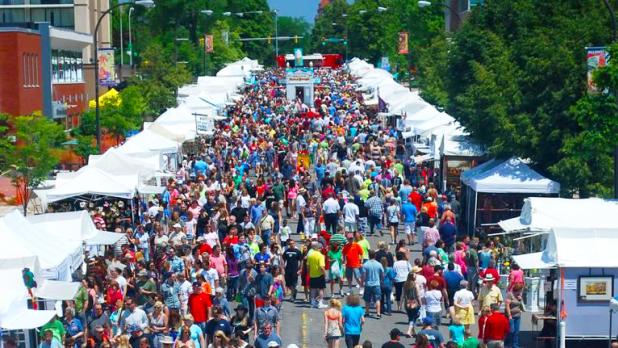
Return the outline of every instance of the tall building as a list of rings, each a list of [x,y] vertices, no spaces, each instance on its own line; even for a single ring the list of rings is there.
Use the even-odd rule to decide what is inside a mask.
[[[76,116],[87,107],[88,101],[94,94],[94,51],[92,35],[100,14],[109,8],[109,0],[0,0],[0,111],[15,115],[26,114],[40,110],[47,116],[63,121],[67,127],[75,126],[79,122]],[[111,16],[107,15],[101,23],[98,37],[99,47],[111,47]]]

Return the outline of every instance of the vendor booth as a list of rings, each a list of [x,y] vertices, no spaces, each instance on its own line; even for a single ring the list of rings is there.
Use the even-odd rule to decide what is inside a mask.
[[[520,159],[512,158],[505,161],[493,160],[473,169],[469,173],[465,170],[461,175],[461,180],[463,184],[461,196],[462,208],[465,215],[465,229],[468,234],[476,234],[476,232],[489,232],[491,225],[496,227],[499,221],[519,216],[523,205],[524,198],[532,196],[557,196],[560,191],[559,183],[544,177],[532,169]]]
[[[618,283],[618,259],[615,255],[618,244],[618,224],[614,221],[614,228],[571,228],[557,227],[550,230],[545,249],[541,252],[513,256],[514,261],[526,270],[546,270],[542,273],[546,278],[546,296],[549,303],[556,303],[555,319],[560,322],[556,335],[557,346],[562,347],[607,347],[610,329],[613,333],[613,338],[618,332],[618,320],[610,320],[609,301],[615,296]],[[543,321],[548,316],[540,316]]]
[[[287,69],[286,74],[286,95],[289,100],[294,100],[299,97],[303,102],[305,104],[312,107],[314,99],[314,79],[315,81],[313,69]]]

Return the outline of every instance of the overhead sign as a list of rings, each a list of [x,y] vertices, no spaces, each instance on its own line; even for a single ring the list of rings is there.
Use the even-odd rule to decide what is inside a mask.
[[[587,75],[588,89],[591,93],[597,90],[593,80],[593,73],[596,69],[604,67],[608,64],[610,58],[609,53],[605,47],[586,47],[587,71]]]
[[[116,85],[115,77],[114,58],[114,48],[98,48],[98,70],[97,74],[100,86],[106,86],[110,87]]]
[[[312,69],[286,69],[286,78],[288,83],[309,83],[314,81],[314,75]]]
[[[205,35],[204,44],[205,42],[205,52],[208,53],[212,53],[214,50],[214,41],[213,35]]]
[[[400,32],[398,38],[398,46],[399,54],[407,54],[409,53],[408,42],[408,32]]]

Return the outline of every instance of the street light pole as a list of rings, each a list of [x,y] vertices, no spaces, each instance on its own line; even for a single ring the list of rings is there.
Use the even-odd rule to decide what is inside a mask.
[[[274,10],[275,20],[275,63],[277,62],[277,58],[279,54],[278,37],[278,13],[276,9]]]
[[[113,10],[123,6],[135,4],[150,7],[154,6],[154,2],[151,0],[138,0],[134,2],[119,3],[109,8],[101,14],[97,21],[94,29],[93,40],[94,62],[95,90],[95,112],[96,134],[97,153],[101,153],[101,140],[100,117],[99,87],[99,73],[98,50],[98,32],[103,19],[107,15]]]
[[[131,21],[131,17],[133,10],[134,12],[134,7],[131,7],[129,10],[128,16],[129,34],[129,42],[130,54],[129,58],[130,66],[131,70],[133,66],[133,53],[134,55],[133,48],[132,38]]]
[[[607,9],[610,14],[611,19],[612,35],[612,43],[615,43],[617,38],[617,23],[615,11],[609,2],[609,0],[603,0],[604,3]],[[613,151],[614,163],[614,176],[613,180],[614,186],[614,198],[618,199],[618,146],[615,146]]]
[[[450,6],[445,3],[440,2],[436,3],[436,4],[443,7],[448,10],[449,16],[450,19],[450,14],[455,14],[456,17],[458,21],[458,24],[461,25],[462,21],[462,19],[458,12],[453,10]],[[418,2],[418,6],[422,8],[430,6],[434,3],[425,0],[421,0],[419,1]],[[446,26],[447,24],[447,31],[451,31],[450,24],[451,23],[445,23]]]
[[[123,14],[122,7],[120,7],[118,13],[119,11],[120,23],[120,69],[122,73],[122,68],[124,64],[124,54],[123,47],[124,49],[123,40]]]

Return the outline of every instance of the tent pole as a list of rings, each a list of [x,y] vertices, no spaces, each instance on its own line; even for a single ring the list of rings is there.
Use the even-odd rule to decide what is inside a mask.
[[[472,225],[473,231],[473,236],[476,236],[476,232],[477,214],[478,196],[478,192],[476,191],[474,191],[475,194],[473,216],[473,227]]]

